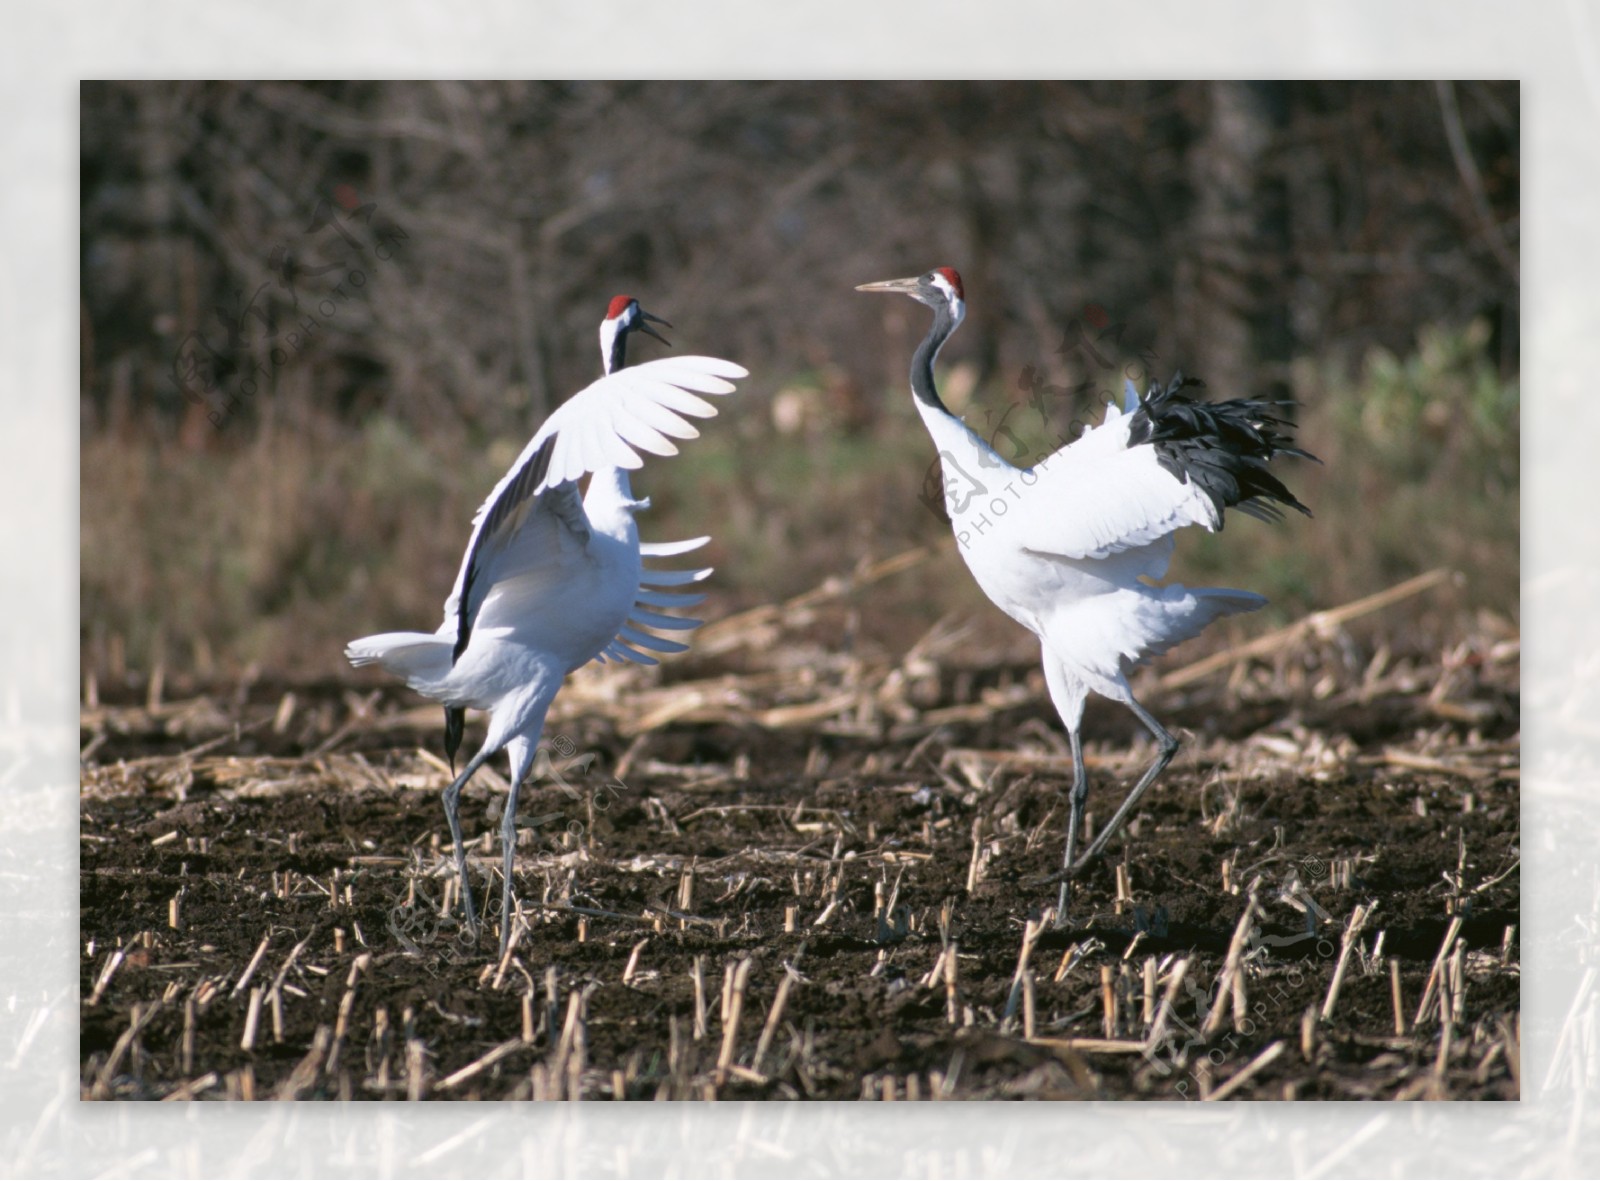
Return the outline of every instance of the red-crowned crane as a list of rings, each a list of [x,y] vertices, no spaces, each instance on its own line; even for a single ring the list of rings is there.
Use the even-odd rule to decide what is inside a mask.
[[[910,379],[916,405],[939,452],[944,474],[945,500],[961,556],[993,603],[1039,637],[1047,690],[1068,734],[1074,770],[1056,921],[1065,921],[1072,879],[1096,858],[1179,748],[1179,742],[1134,698],[1126,675],[1131,667],[1188,639],[1219,617],[1257,609],[1267,600],[1244,590],[1152,585],[1166,574],[1176,530],[1189,524],[1219,531],[1226,507],[1269,521],[1281,518],[1280,505],[1311,514],[1266,467],[1278,454],[1314,458],[1289,444],[1291,424],[1279,415],[1283,403],[1242,399],[1206,404],[1182,392],[1195,383],[1176,376],[1166,388],[1153,387],[1142,399],[1128,382],[1123,406],[1108,405],[1102,423],[1028,469],[1015,468],[944,405],[935,387],[932,363],[965,314],[963,287],[958,272],[945,266],[917,277],[861,285],[857,290],[906,294],[933,309],[933,325],[913,355]],[[1091,690],[1127,706],[1157,741],[1158,754],[1081,857],[1074,859],[1088,789],[1079,733],[1085,702]]]
[[[591,660],[613,658],[654,665],[655,659],[638,649],[677,653],[688,647],[643,629],[692,630],[700,621],[661,613],[658,608],[691,606],[704,596],[652,588],[685,586],[705,579],[711,570],[656,570],[643,567],[641,557],[671,556],[698,549],[708,538],[641,546],[634,517],[649,501],[633,498],[628,471],[642,466],[641,452],[665,456],[678,452],[673,440],[698,437],[690,418],[712,418],[717,409],[700,395],[727,395],[748,371],[731,361],[695,356],[662,359],[623,369],[627,337],[636,330],[661,338],[635,298],[617,296],[599,329],[605,375],[571,397],[546,420],[479,509],[440,627],[434,633],[386,633],[354,640],[345,655],[356,666],[377,662],[421,693],[446,705],[446,749],[453,765],[467,707],[489,711],[487,739],[442,794],[468,931],[478,930],[458,813],[460,792],[478,769],[503,747],[510,756],[510,792],[500,825],[504,873],[500,946],[503,953],[513,925],[515,821],[519,788],[533,766],[546,715],[567,674]],[[581,501],[577,483],[587,474],[591,480]]]

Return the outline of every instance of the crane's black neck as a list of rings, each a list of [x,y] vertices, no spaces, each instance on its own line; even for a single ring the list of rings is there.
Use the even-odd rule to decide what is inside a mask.
[[[606,376],[624,369],[627,346],[627,339],[631,330],[625,325],[619,325],[612,337],[609,349],[604,359],[605,370]]]
[[[911,366],[911,382],[914,395],[925,405],[948,414],[948,409],[942,401],[934,383],[933,363],[942,346],[960,323],[960,317],[948,302],[936,305],[933,323],[928,334],[915,351]]]

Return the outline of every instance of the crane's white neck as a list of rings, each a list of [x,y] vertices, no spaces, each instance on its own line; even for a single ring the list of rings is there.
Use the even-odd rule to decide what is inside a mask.
[[[994,448],[964,422],[941,405],[935,406],[918,398],[916,405],[938,452],[946,511],[956,521],[981,498],[986,502],[990,492],[1005,485],[1017,476],[1017,470],[996,452]]]
[[[584,507],[592,526],[614,536],[627,538],[636,546],[638,537],[633,514],[649,507],[649,498],[635,499],[632,493],[629,472],[625,469],[610,467],[596,470],[591,476],[584,498]],[[603,320],[598,331],[604,372],[608,376],[622,369],[626,362],[626,346],[629,332],[636,327],[639,314],[636,303],[621,315]]]

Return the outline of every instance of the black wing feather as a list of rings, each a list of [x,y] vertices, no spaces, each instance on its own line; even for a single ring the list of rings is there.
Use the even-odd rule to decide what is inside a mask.
[[[1211,501],[1220,515],[1229,507],[1266,521],[1282,519],[1281,505],[1311,516],[1310,512],[1266,466],[1275,456],[1286,455],[1317,461],[1315,456],[1292,445],[1293,422],[1281,413],[1293,403],[1255,399],[1236,399],[1215,403],[1201,402],[1181,392],[1187,387],[1203,388],[1204,382],[1177,373],[1165,389],[1155,386],[1143,397],[1130,425],[1129,447],[1149,443],[1155,447],[1159,464],[1181,482],[1195,484]]]
[[[548,472],[557,436],[553,434],[529,458],[492,506],[475,536],[457,606],[458,616],[458,632],[452,655],[452,665],[467,648],[477,611],[471,593],[479,571],[479,559],[486,544],[496,531],[533,493]]]

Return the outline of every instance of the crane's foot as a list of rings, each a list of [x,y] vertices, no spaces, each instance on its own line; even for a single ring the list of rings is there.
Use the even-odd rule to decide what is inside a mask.
[[[1052,925],[1054,929],[1061,930],[1068,926],[1068,917],[1072,893],[1072,883],[1070,874],[1062,879],[1060,884],[1054,918]]]
[[[480,935],[480,929],[473,901],[470,884],[464,873],[458,882],[461,893],[463,924],[464,929],[472,941],[476,942]]]
[[[513,941],[513,933],[521,919],[521,914],[512,891],[509,887],[503,893],[499,942],[499,958],[504,958]]]

